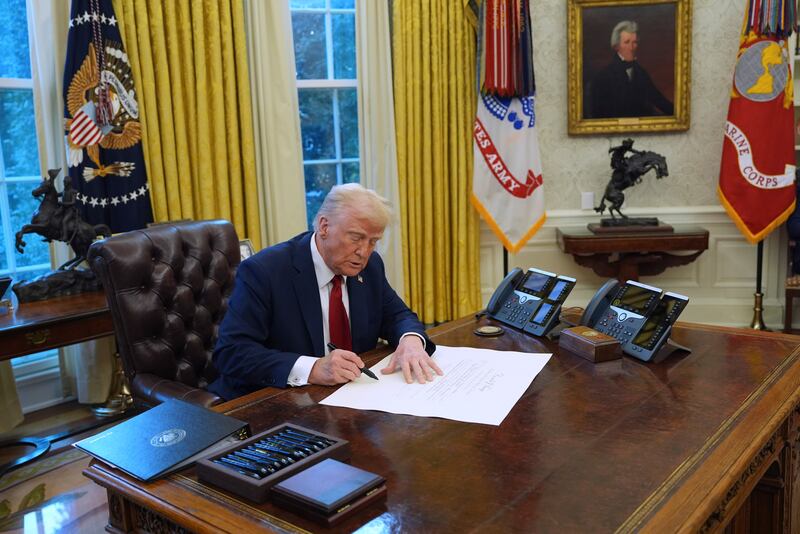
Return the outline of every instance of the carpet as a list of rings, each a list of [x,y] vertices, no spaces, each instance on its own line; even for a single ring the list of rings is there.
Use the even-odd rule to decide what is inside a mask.
[[[25,532],[101,532],[106,522],[106,491],[82,475],[90,460],[89,455],[70,447],[11,472],[0,478],[0,533]]]

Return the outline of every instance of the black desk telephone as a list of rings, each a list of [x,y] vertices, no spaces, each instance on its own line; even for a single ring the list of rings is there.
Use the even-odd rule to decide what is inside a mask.
[[[651,361],[669,338],[672,326],[688,303],[688,297],[673,292],[663,292],[658,288],[630,280],[624,284],[612,279],[605,283],[598,291],[586,307],[580,323],[620,340],[623,352],[644,361]]]
[[[488,315],[497,320],[536,336],[542,336],[548,333],[559,321],[561,305],[566,299],[577,281],[573,278],[563,276],[530,267],[526,273],[519,268],[514,268],[503,280],[493,294],[486,309]]]

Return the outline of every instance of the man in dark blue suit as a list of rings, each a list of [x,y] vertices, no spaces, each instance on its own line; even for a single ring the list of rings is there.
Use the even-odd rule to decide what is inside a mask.
[[[307,384],[335,385],[353,380],[360,376],[364,364],[357,354],[375,348],[378,338],[383,338],[396,348],[388,366],[381,372],[387,374],[400,370],[407,382],[427,382],[442,371],[431,357],[436,346],[424,334],[424,327],[388,284],[381,258],[374,250],[390,218],[388,201],[355,183],[334,187],[323,202],[314,223],[315,231],[301,234],[290,240],[265,249],[242,263],[238,270],[234,290],[221,326],[213,360],[221,376],[207,388],[224,399],[231,399],[267,386],[301,386]],[[342,339],[341,328],[345,328],[348,347],[325,350],[331,341]]]

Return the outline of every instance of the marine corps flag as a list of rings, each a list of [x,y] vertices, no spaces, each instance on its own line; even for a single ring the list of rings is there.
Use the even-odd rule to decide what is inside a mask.
[[[516,254],[545,222],[543,182],[534,108],[535,100],[535,83],[533,67],[532,39],[528,0],[482,0],[479,16],[474,17],[477,24],[479,56],[479,89],[477,111],[473,128],[474,166],[472,204],[503,244],[506,250]]]
[[[796,26],[794,0],[749,0],[738,55],[725,130],[718,192],[721,202],[747,240],[752,243],[760,242],[773,230],[787,219],[794,209],[795,199],[795,163],[793,126],[793,87],[787,40]]]
[[[129,61],[124,49],[111,0],[72,0],[64,78],[65,124],[65,139],[71,184],[77,191],[76,198],[84,219],[91,224],[107,224],[114,233],[142,228],[153,219],[142,151],[138,104]]]

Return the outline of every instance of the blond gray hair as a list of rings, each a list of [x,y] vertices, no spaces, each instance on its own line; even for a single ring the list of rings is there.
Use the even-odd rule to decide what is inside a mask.
[[[612,31],[610,40],[612,49],[619,45],[621,32],[634,33],[638,33],[638,24],[634,21],[627,20],[623,20],[615,25]]]
[[[356,209],[363,216],[372,222],[384,228],[388,225],[392,216],[391,205],[388,200],[381,196],[373,190],[365,188],[356,182],[334,186],[325,198],[314,220],[313,226],[315,231],[319,231],[319,222],[321,217],[331,220],[338,219],[345,210],[349,208]]]

